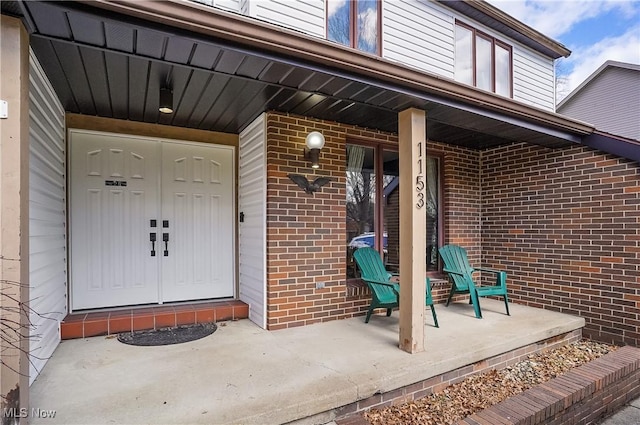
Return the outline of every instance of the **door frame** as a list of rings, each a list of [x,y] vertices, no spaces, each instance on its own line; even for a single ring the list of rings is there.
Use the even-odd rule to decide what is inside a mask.
[[[141,139],[161,143],[168,143],[199,146],[213,146],[230,150],[232,154],[232,207],[232,249],[233,263],[232,272],[233,300],[238,298],[238,261],[237,188],[238,136],[224,133],[212,132],[143,123],[131,123],[127,121],[91,117],[87,120],[80,116],[71,115],[67,117],[66,140],[66,156],[67,168],[66,172],[67,210],[67,245],[68,259],[67,270],[72,271],[74,258],[71,254],[72,243],[71,238],[72,229],[71,196],[71,141],[73,133],[103,135]],[[73,306],[72,273],[69,271],[67,284],[68,304],[68,309],[70,313],[74,312]],[[172,130],[166,132],[173,136],[179,136],[183,133],[187,136],[193,136],[194,141],[177,138],[160,137],[145,135],[162,133],[165,128]],[[161,299],[159,303],[127,306],[126,308],[143,308],[152,305],[159,306],[163,304]],[[85,124],[92,121],[100,125],[89,126]],[[158,182],[160,188],[161,173],[159,173]],[[116,131],[105,131],[106,128],[116,129]],[[106,309],[111,307],[101,307],[94,310]],[[118,305],[112,308],[123,308]],[[159,294],[162,289],[158,287]],[[220,143],[216,143],[219,139]]]

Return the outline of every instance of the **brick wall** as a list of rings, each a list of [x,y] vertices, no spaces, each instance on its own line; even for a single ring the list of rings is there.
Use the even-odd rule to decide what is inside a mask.
[[[443,184],[443,197],[445,218],[444,225],[444,244],[459,244],[467,249],[471,264],[479,266],[481,257],[481,238],[480,225],[481,203],[480,180],[480,151],[443,143],[430,141],[427,145],[427,154],[441,156],[444,169]],[[438,303],[446,301],[451,285],[445,280],[431,280],[434,284],[432,292],[434,302]]]
[[[360,315],[368,309],[369,299],[366,295],[347,294],[346,281],[346,195],[345,188],[346,166],[346,144],[348,138],[373,141],[397,143],[397,136],[327,121],[315,120],[288,114],[267,113],[267,327],[271,330]],[[319,170],[313,170],[303,156],[306,135],[313,130],[321,131],[327,141],[321,153]],[[287,177],[288,173],[303,174],[310,180],[320,176],[327,176],[336,179],[314,195],[306,194]],[[317,282],[324,282],[325,288],[316,290]]]
[[[428,146],[428,154],[439,154],[444,155],[444,202],[445,224],[445,244],[457,244],[463,246],[467,249],[471,263],[475,264],[480,260],[481,248],[480,218],[481,208],[480,175],[480,155],[479,151],[442,143],[430,142]]]
[[[270,112],[267,116],[267,295],[268,302],[267,325],[270,330],[365,314],[370,298],[367,291],[347,291],[345,280],[346,270],[346,195],[345,190],[346,144],[348,139],[397,144],[397,136],[333,122],[309,119],[297,116]],[[465,244],[473,260],[480,260],[480,222],[479,153],[473,150],[435,142],[428,142],[428,152],[444,155],[446,224],[445,234],[447,242]],[[321,167],[314,171],[302,155],[306,135],[313,130],[318,130],[325,134],[326,144],[321,153]],[[302,174],[311,179],[320,176],[329,176],[336,180],[314,195],[305,194],[286,176],[290,173]],[[441,301],[446,299],[448,285],[437,285],[434,291],[434,299]],[[324,282],[326,288],[316,289],[316,282]]]
[[[480,152],[438,142],[428,142],[428,154],[442,154],[444,162],[445,243],[459,244],[468,249],[471,264],[507,270],[511,301],[581,316],[587,320],[584,336],[610,343],[638,345],[640,337],[640,166],[636,163],[615,158],[586,148],[550,149],[528,144],[514,144]],[[269,113],[267,117],[267,159],[268,181],[267,230],[268,258],[267,285],[269,330],[364,314],[370,299],[366,292],[347,292],[345,277],[346,272],[345,147],[348,138],[397,143],[397,136],[327,121],[313,120],[291,115]],[[327,141],[321,155],[321,167],[316,172],[302,156],[306,133],[321,129]],[[312,179],[318,176],[330,176],[336,180],[314,195],[305,194],[288,179],[288,173],[302,174]],[[441,282],[433,288],[436,303],[445,300],[449,285]],[[316,282],[324,282],[326,288],[316,289]]]
[[[586,148],[559,149],[553,150],[526,144],[515,144],[482,152],[482,264],[508,270],[509,295],[515,302],[581,316],[586,318],[585,337],[611,343],[639,346],[640,337],[640,164]]]

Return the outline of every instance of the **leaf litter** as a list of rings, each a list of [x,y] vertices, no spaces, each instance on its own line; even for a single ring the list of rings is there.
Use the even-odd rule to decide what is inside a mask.
[[[373,425],[441,425],[452,424],[464,418],[562,374],[569,370],[616,350],[616,346],[583,340],[554,349],[531,355],[526,359],[501,370],[494,369],[484,373],[471,376],[438,392],[414,401],[364,412],[363,417]]]

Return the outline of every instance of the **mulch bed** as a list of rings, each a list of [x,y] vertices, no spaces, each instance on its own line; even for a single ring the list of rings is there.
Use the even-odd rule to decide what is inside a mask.
[[[595,359],[617,349],[617,347],[589,341],[581,341],[542,353],[531,355],[528,359],[499,371],[494,370],[478,375],[472,376],[439,392],[412,402],[380,409],[372,409],[362,414],[372,425],[433,425],[452,424],[466,417],[564,373],[571,369]]]

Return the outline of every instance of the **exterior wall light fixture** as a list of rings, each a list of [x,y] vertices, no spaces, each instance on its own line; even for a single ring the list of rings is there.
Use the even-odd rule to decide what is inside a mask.
[[[168,88],[161,88],[160,91],[159,106],[159,110],[161,113],[170,114],[174,112],[173,107],[173,97],[172,90]]]
[[[307,136],[305,141],[307,148],[304,152],[306,159],[312,163],[312,168],[316,169],[319,168],[319,157],[320,151],[323,147],[325,143],[325,139],[321,132],[315,131],[311,131]]]

